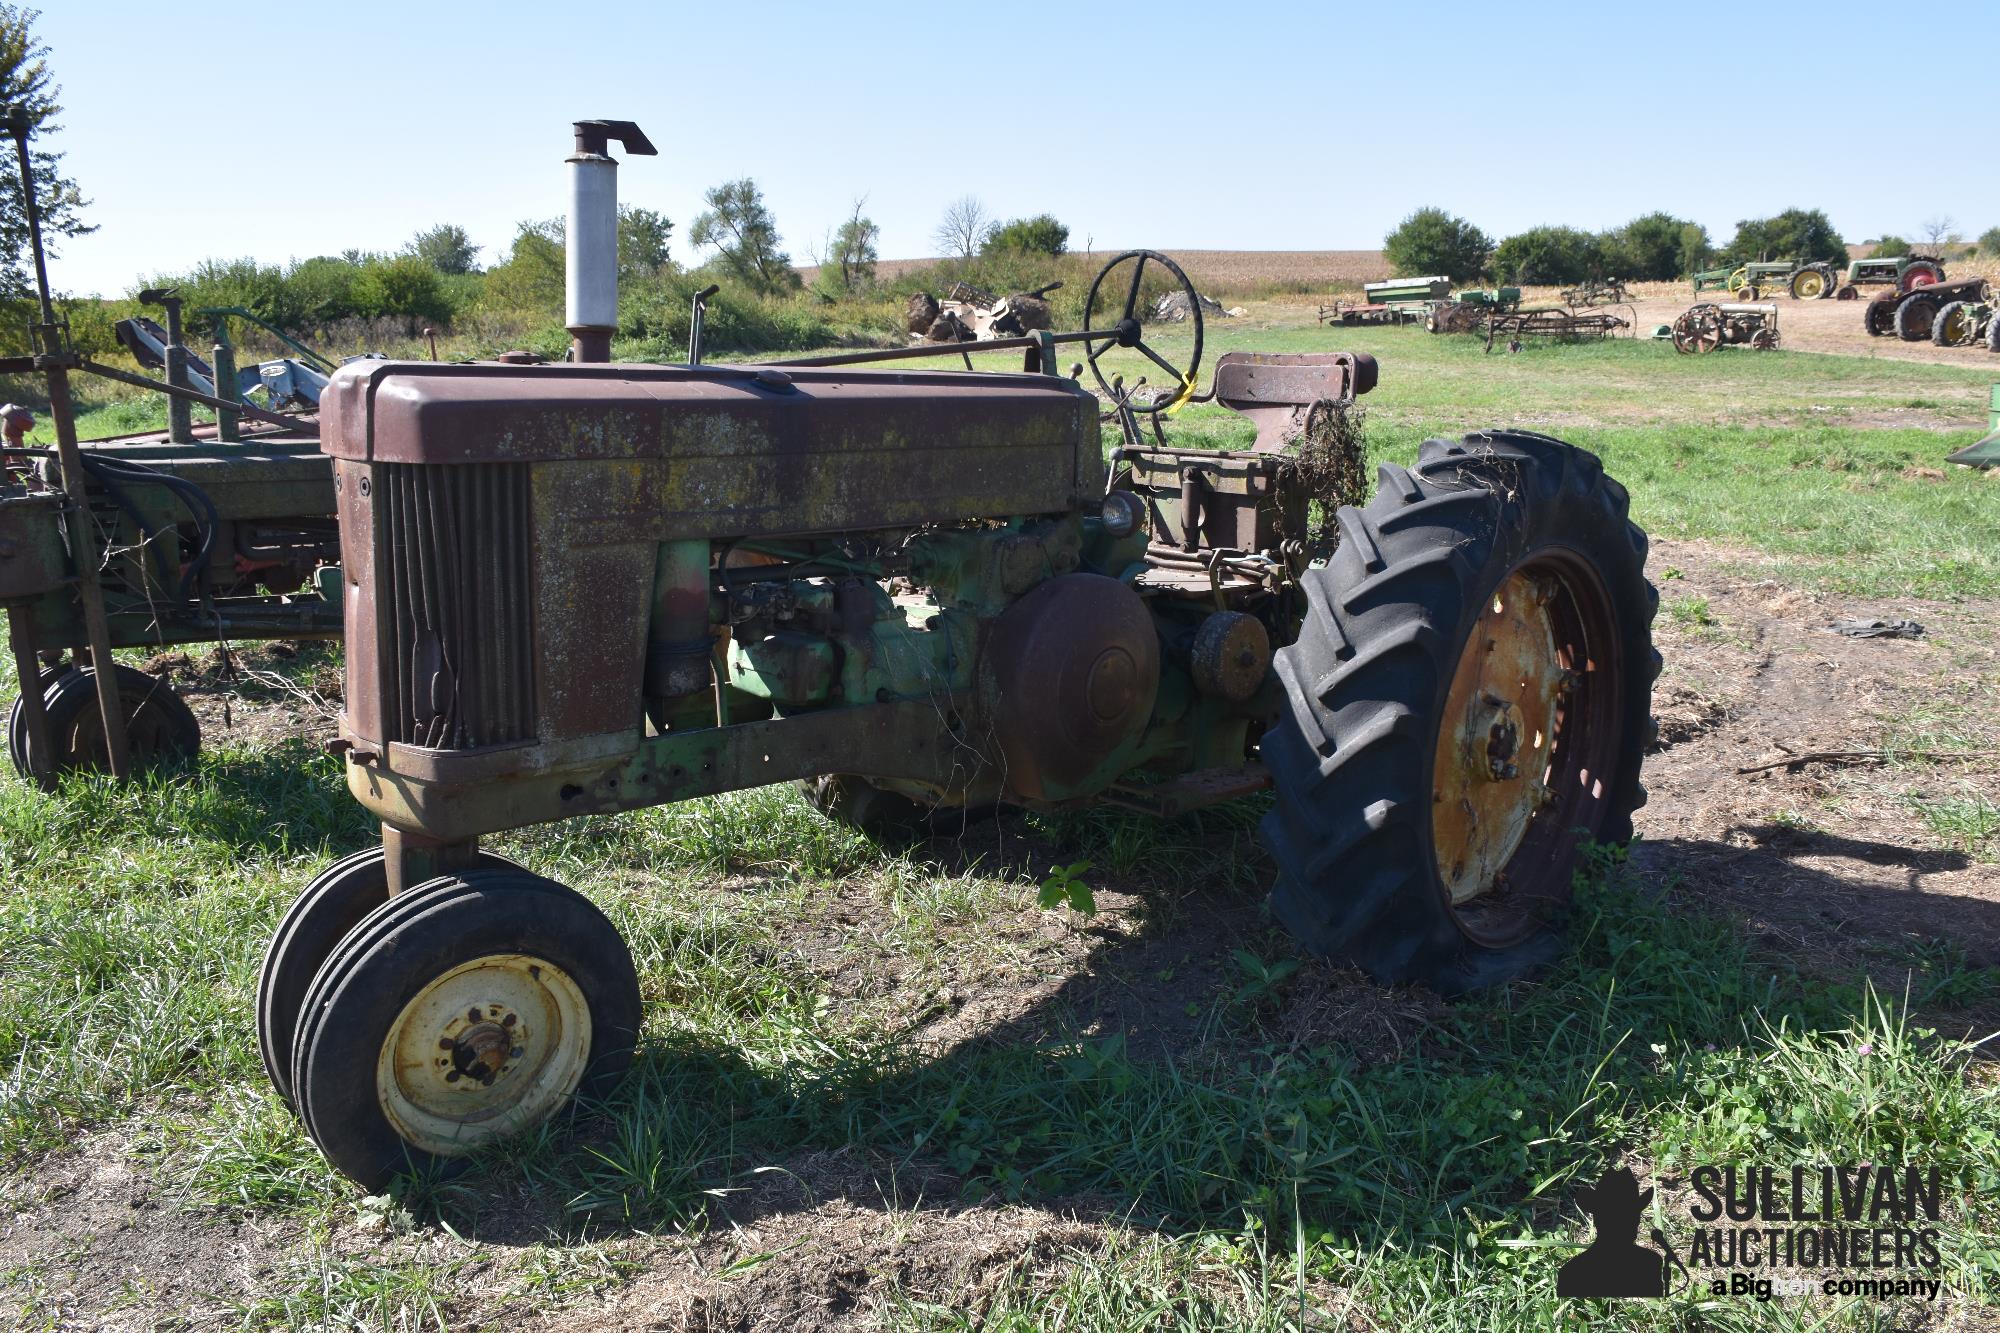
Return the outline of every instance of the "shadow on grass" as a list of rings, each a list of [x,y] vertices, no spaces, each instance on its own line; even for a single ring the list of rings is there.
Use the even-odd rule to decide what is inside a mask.
[[[1629,1154],[1661,1171],[1734,1153],[1755,1161],[1987,1161],[1996,1118],[1958,1073],[1965,1050],[1912,1026],[1903,1007],[1948,1013],[1995,1002],[2000,977],[1943,949],[1831,983],[1772,950],[1750,921],[1677,891],[1675,864],[1714,845],[1670,842],[1646,849],[1646,871],[1602,855],[1580,889],[1564,961],[1543,978],[1447,1006],[1431,1000],[1428,1027],[1395,1058],[1369,1063],[1331,1030],[1320,1040],[1281,1039],[1274,1021],[1292,1001],[1283,982],[1164,1034],[1145,1031],[1148,984],[1166,958],[1225,960],[1233,944],[1277,949],[1251,896],[1196,892],[1135,935],[1105,941],[1067,982],[1011,1020],[940,1051],[795,1033],[787,1056],[719,1048],[695,1034],[655,1031],[619,1094],[582,1115],[572,1141],[553,1131],[499,1149],[461,1182],[416,1187],[411,1203],[487,1240],[526,1243],[549,1233],[671,1229],[795,1213],[835,1197],[866,1208],[953,1208],[982,1197],[1034,1202],[1183,1235],[1254,1224],[1354,1253],[1461,1245],[1469,1233],[1521,1236],[1551,1224],[1572,1183]],[[1883,1093],[1862,1107],[1851,1091],[1868,1080]],[[1376,990],[1383,1004],[1405,1003],[1408,993]],[[1826,893],[1849,891],[1824,874]]]

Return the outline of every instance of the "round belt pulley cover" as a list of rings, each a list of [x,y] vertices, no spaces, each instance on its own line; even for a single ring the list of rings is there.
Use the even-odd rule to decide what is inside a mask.
[[[1198,689],[1236,703],[1246,702],[1256,693],[1271,666],[1272,654],[1268,633],[1261,621],[1240,612],[1219,611],[1207,617],[1196,632],[1191,651],[1192,670]]]
[[[1118,774],[1096,771],[1112,753],[1143,730],[1152,713],[1159,682],[1159,646],[1152,620],[1139,596],[1120,581],[1099,575],[1071,574],[1047,580],[1007,609],[994,625],[981,674],[981,684],[1010,793],[1029,800],[1053,800],[1086,794],[1109,784]]]

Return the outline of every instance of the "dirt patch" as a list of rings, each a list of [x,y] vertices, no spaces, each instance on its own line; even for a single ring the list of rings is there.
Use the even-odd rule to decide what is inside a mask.
[[[268,745],[295,738],[317,743],[336,735],[344,680],[338,646],[317,642],[268,641],[238,646],[165,650],[140,664],[142,669],[170,680],[200,722],[205,747],[244,744]]]
[[[1655,691],[1661,736],[1644,774],[1651,801],[1638,817],[1637,865],[1674,884],[1674,894],[1740,914],[1789,953],[1850,977],[1858,959],[1900,993],[1912,951],[1942,940],[1978,964],[2000,964],[2000,873],[1986,848],[1953,847],[1922,816],[1925,801],[1963,791],[1992,791],[2000,781],[2000,713],[1993,704],[2000,659],[1991,635],[1995,604],[1870,600],[1799,591],[1757,574],[1764,557],[1695,543],[1656,541],[1653,568],[1681,571],[1661,588],[1665,607],[1655,630],[1667,666]],[[1855,639],[1827,632],[1830,622],[1850,618],[1915,619],[1927,628],[1918,639]],[[1925,742],[1926,717],[1945,716],[1947,737]],[[1872,751],[1920,749],[1928,743],[1935,753],[1905,759]],[[1832,758],[1791,763],[1816,752]]]
[[[949,1179],[895,1178],[822,1157],[783,1164],[729,1204],[725,1225],[703,1237],[653,1244],[624,1256],[645,1269],[629,1282],[521,1325],[530,1329],[666,1329],[702,1331],[767,1329],[826,1330],[880,1327],[886,1312],[906,1298],[957,1310],[984,1308],[1000,1285],[1019,1271],[1049,1268],[1070,1251],[1096,1249],[1105,1243],[1104,1208],[1094,1201],[1042,1207],[955,1203]],[[827,1185],[852,1184],[860,1193],[826,1197]]]
[[[295,1223],[182,1212],[171,1191],[160,1186],[134,1157],[129,1133],[115,1132],[94,1136],[72,1149],[40,1159],[32,1174],[0,1185],[0,1310],[11,1310],[21,1326],[151,1329],[172,1315],[193,1323],[221,1319],[255,1292],[269,1290],[286,1257],[302,1240]]]
[[[1447,1006],[1435,995],[1420,989],[1385,989],[1355,970],[1315,964],[1302,969],[1293,985],[1288,988],[1276,1027],[1294,1047],[1311,1048],[1338,1046],[1351,1051],[1363,1065],[1395,1063],[1417,1050],[1426,1028],[1446,1012]]]

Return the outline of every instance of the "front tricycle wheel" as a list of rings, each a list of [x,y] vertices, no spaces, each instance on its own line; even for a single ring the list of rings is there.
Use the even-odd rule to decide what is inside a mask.
[[[335,1167],[370,1191],[380,1191],[398,1174],[448,1170],[471,1152],[550,1121],[582,1098],[602,1097],[630,1066],[640,1020],[640,1000],[633,963],[615,927],[588,901],[560,884],[511,868],[477,868],[436,879],[387,900],[360,923],[321,968],[305,999],[293,1052],[292,1093],[308,1132]]]
[[[1649,629],[1658,598],[1644,576],[1645,536],[1628,519],[1626,493],[1593,455],[1544,436],[1499,432],[1425,444],[1415,469],[1384,465],[1377,494],[1365,509],[1340,510],[1341,542],[1328,566],[1306,574],[1307,613],[1297,641],[1275,655],[1287,704],[1261,745],[1279,797],[1261,828],[1280,870],[1272,901],[1276,915],[1314,952],[1351,961],[1385,982],[1423,982],[1447,995],[1512,979],[1549,958],[1583,844],[1629,840],[1632,813],[1643,801],[1638,767],[1651,733],[1650,686],[1660,667]]]

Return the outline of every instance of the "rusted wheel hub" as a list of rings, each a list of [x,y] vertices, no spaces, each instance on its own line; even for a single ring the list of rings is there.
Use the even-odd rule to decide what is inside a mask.
[[[476,958],[435,979],[409,1001],[384,1042],[376,1073],[377,1096],[387,1117],[407,1142],[441,1156],[454,1156],[539,1122],[573,1094],[587,1061],[591,1042],[590,1012],[573,978],[548,961],[521,953]]]
[[[1604,732],[1592,720],[1612,681],[1600,657],[1610,621],[1608,602],[1587,567],[1546,551],[1517,566],[1492,593],[1461,652],[1442,714],[1434,761],[1432,838],[1440,881],[1468,934],[1506,936],[1527,904],[1557,887],[1533,882],[1545,859],[1538,845],[1575,822],[1584,805],[1600,796],[1604,757],[1594,753]]]

